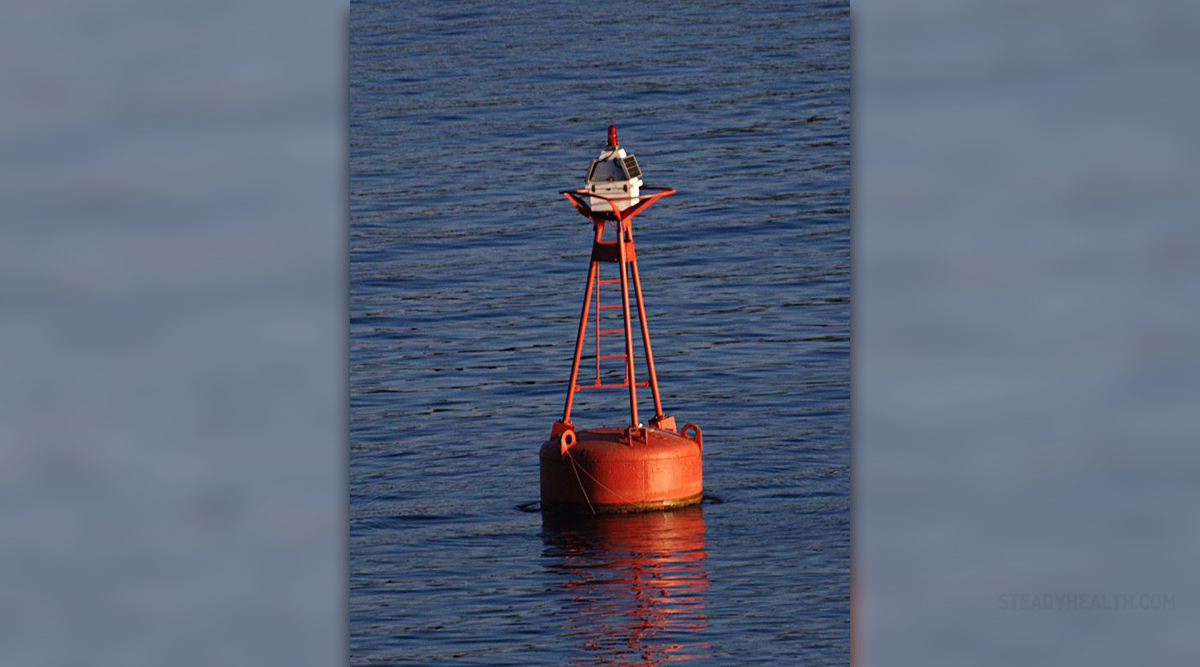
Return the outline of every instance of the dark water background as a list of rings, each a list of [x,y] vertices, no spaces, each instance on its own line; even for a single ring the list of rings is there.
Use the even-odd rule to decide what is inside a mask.
[[[846,664],[849,650],[849,10],[846,3],[680,3],[654,8],[613,2],[589,11],[549,2],[454,5],[353,3],[351,13],[350,647],[352,664],[789,664]],[[520,508],[538,499],[538,449],[561,411],[591,231],[557,191],[579,186],[611,120],[617,123],[622,145],[639,157],[646,183],[679,189],[634,221],[650,323],[666,411],[705,430],[705,491],[723,501],[680,512],[562,522]],[[581,393],[573,419],[583,427],[627,421],[624,390]]]

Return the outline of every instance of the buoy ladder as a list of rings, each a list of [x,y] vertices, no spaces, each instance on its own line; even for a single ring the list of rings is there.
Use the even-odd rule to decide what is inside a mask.
[[[638,417],[636,387],[650,387],[653,398],[655,415],[650,424],[653,428],[675,431],[674,419],[664,413],[657,380],[632,233],[632,218],[659,198],[676,193],[672,188],[643,188],[637,204],[621,210],[615,202],[632,198],[603,197],[581,190],[563,192],[579,212],[592,221],[594,233],[592,254],[587,277],[563,419],[555,424],[555,431],[573,429],[570,419],[575,393],[580,390],[603,388],[629,388],[631,427],[642,428]],[[579,373],[588,325],[588,317],[593,298],[595,303],[594,322],[594,344],[595,380],[589,384],[579,384]],[[637,382],[634,364],[631,301],[635,302],[642,341],[648,380]],[[622,359],[625,365],[624,376],[620,383],[602,381],[600,362],[606,359]],[[601,354],[600,336],[622,333],[626,349],[620,354]],[[622,328],[602,328],[601,311],[620,309],[622,317]],[[620,285],[621,303],[600,303],[601,285]],[[609,262],[616,263],[621,271],[618,279],[600,280],[598,265]],[[606,199],[613,212],[611,216],[594,213],[588,204],[588,197]],[[611,222],[617,237],[611,241],[602,240],[604,232]]]

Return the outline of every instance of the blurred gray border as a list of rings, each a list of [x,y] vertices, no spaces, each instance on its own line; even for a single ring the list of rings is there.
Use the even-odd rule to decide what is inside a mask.
[[[340,3],[245,3],[195,6],[134,1],[108,5],[53,0],[6,11],[0,26],[0,298],[0,533],[0,663],[16,665],[329,665],[347,659],[347,197],[347,5]]]
[[[1197,448],[1200,356],[1200,230],[1196,221],[1200,103],[1196,34],[1200,7],[1182,2],[860,2],[854,11],[853,262],[853,539],[855,660],[860,664],[964,665],[1053,664],[1191,664],[1200,653],[1195,631],[1200,537],[1196,517],[1200,452]],[[1024,610],[1002,607],[1002,594],[1175,595],[1173,610]]]

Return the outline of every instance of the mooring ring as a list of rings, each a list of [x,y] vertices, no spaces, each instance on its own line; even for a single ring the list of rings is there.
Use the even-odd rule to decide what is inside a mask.
[[[681,434],[696,442],[698,446],[703,447],[703,438],[701,430],[696,424],[688,423],[683,426],[680,430]],[[689,435],[689,430],[693,431],[695,435]]]
[[[572,430],[566,430],[560,436],[560,455],[565,456],[568,449],[576,444],[577,440],[575,432]]]

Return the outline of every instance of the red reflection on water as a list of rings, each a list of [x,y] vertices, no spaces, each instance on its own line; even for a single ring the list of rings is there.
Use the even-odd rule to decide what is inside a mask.
[[[648,666],[706,656],[708,643],[696,635],[708,629],[704,597],[708,589],[703,511],[700,506],[664,512],[590,517],[562,517],[544,514],[543,534],[552,570],[563,575],[562,584],[568,596],[563,606],[565,626],[577,638],[588,659],[567,664],[633,665]]]

